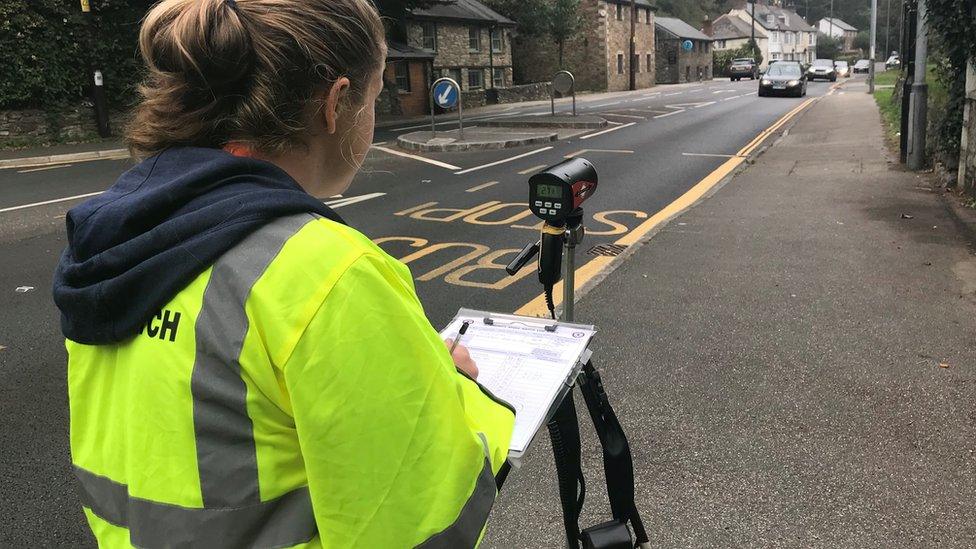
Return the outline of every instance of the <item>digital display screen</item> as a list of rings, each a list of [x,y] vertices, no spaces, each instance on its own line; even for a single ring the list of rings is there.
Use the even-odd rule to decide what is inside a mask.
[[[562,191],[562,187],[558,185],[547,185],[543,184],[537,186],[537,194],[539,198],[562,198],[563,194]]]

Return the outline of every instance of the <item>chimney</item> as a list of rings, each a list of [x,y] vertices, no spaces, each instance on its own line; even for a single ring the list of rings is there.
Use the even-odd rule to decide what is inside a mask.
[[[706,35],[710,37],[713,35],[713,25],[712,21],[707,14],[704,16],[703,23],[702,32]]]

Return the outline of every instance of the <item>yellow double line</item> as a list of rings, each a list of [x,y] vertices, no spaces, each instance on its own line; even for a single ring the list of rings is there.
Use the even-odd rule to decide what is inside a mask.
[[[794,117],[820,98],[810,98],[783,116],[772,125],[758,134],[753,140],[739,151],[736,156],[729,159],[677,199],[613,243],[622,246],[631,246],[641,241],[644,236],[688,209],[715,187],[728,175],[732,172],[771,135],[786,124]],[[618,258],[603,256],[597,256],[577,269],[575,287],[577,291],[606,270]],[[514,314],[530,316],[544,316],[549,314],[544,295],[539,295],[518,309]],[[558,282],[553,290],[554,303],[558,306],[562,302],[563,282]]]

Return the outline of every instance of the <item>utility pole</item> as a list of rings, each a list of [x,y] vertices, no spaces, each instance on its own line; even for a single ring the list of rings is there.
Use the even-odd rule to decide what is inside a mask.
[[[96,125],[100,137],[107,137],[111,136],[108,120],[108,114],[104,89],[103,72],[95,68],[93,56],[94,44],[93,16],[89,0],[81,0],[81,9],[89,30],[87,39],[88,41],[87,70],[91,91],[91,97],[93,102]]]
[[[888,55],[890,55],[889,43],[890,33],[890,6],[891,0],[887,0],[886,9],[885,41],[885,47],[883,52],[883,56],[886,60]]]
[[[877,22],[877,0],[871,0],[870,43],[870,53],[869,57],[870,61],[868,83],[868,93],[873,95],[875,84],[876,46]]]
[[[914,80],[911,97],[910,108],[911,117],[910,124],[908,165],[911,170],[919,170],[923,168],[925,163],[926,133],[927,125],[927,86],[926,82],[927,42],[926,0],[918,0]]]
[[[833,39],[834,38],[833,34],[834,18],[834,0],[831,0],[830,3],[829,29],[828,35]]]
[[[756,0],[751,0],[751,39],[750,48],[754,48],[753,50],[753,54],[755,57],[755,52],[759,49],[755,37],[755,4]]]
[[[629,66],[629,90],[636,90],[636,68],[635,64],[636,52],[636,21],[637,17],[636,4],[636,0],[631,0],[630,29],[630,46],[629,51],[630,55]]]

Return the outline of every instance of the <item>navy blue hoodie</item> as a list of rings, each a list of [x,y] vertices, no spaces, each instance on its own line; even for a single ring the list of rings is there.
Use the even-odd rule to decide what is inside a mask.
[[[189,147],[170,149],[145,160],[121,175],[114,185],[104,193],[70,210],[66,217],[68,244],[55,271],[53,298],[61,313],[62,331],[67,338],[85,344],[111,344],[130,338],[167,302],[226,251],[272,219],[301,212],[311,212],[342,223],[341,218],[319,200],[306,193],[287,173],[269,162],[237,157],[221,150]]]

